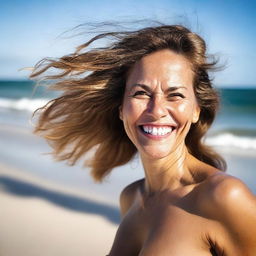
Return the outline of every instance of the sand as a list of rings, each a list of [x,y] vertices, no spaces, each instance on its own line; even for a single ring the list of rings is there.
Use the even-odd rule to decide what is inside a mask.
[[[0,169],[1,173],[0,200],[1,204],[0,217],[0,255],[3,256],[44,256],[52,255],[56,256],[60,255],[64,256],[95,255],[106,255],[109,251],[114,238],[117,227],[117,222],[107,218],[106,211],[116,210],[103,205],[101,209],[96,213],[88,213],[85,206],[81,207],[81,202],[83,199],[86,206],[86,199],[74,193],[73,196],[70,192],[66,194],[62,191],[49,186],[40,186],[42,196],[38,196],[39,183],[33,180],[33,188],[27,185],[27,192],[24,184],[31,184],[31,178],[25,175],[20,174],[14,179],[14,174],[17,170],[5,168],[1,164]],[[52,200],[42,193],[44,189],[49,192],[49,197],[54,198],[54,196],[59,195],[58,199]],[[74,205],[74,201],[78,205],[77,199],[80,199],[80,207]],[[17,184],[23,184],[23,187],[18,188]],[[12,180],[14,185],[17,185],[12,188]]]

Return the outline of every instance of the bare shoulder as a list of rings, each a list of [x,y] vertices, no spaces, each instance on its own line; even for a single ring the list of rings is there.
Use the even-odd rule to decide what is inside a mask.
[[[227,206],[231,207],[235,207],[234,203],[238,204],[241,203],[249,203],[256,204],[256,198],[250,190],[246,185],[246,184],[239,179],[235,177],[222,172],[218,172],[212,175],[205,181],[204,188],[206,191],[205,195],[210,199],[211,203],[217,204],[218,206],[227,207]]]
[[[130,184],[123,189],[120,195],[120,207],[121,215],[124,216],[130,208],[134,202],[137,194],[144,181],[144,179],[141,179]]]
[[[205,201],[204,206],[209,216],[221,223],[228,233],[231,240],[239,246],[246,255],[256,255],[256,197],[244,183],[239,179],[225,173],[218,172],[210,177],[204,182],[202,189],[204,193]]]

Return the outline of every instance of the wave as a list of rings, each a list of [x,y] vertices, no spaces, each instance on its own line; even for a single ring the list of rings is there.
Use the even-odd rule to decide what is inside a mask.
[[[206,143],[212,146],[214,146],[226,148],[234,148],[250,150],[256,150],[256,137],[244,136],[238,136],[234,134],[225,132],[226,133],[221,133],[217,135],[206,138]]]
[[[14,99],[0,98],[0,108],[9,109],[11,110],[24,111],[34,112],[37,109],[44,106],[50,99],[42,98],[37,98],[33,99],[27,98]]]

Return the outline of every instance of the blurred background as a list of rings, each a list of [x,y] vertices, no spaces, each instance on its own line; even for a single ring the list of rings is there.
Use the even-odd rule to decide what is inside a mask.
[[[89,24],[108,22],[126,24],[131,30],[136,23],[128,23],[135,20],[144,20],[144,25],[151,24],[149,20],[155,20],[169,24],[183,24],[202,36],[206,41],[209,53],[217,54],[220,59],[220,64],[226,65],[224,70],[211,75],[214,79],[214,84],[221,94],[222,100],[219,115],[205,140],[224,156],[228,164],[228,173],[240,178],[247,184],[254,194],[256,194],[256,46],[256,18],[255,13],[256,1],[252,0],[223,1],[191,0],[144,0],[140,1],[72,0],[50,0],[38,1],[15,0],[0,2],[0,31],[1,35],[0,46],[0,199],[1,203],[0,220],[0,255],[45,255],[106,255],[109,251],[119,222],[118,199],[121,190],[129,183],[144,176],[138,156],[127,165],[115,169],[103,184],[95,184],[89,176],[89,170],[82,167],[82,163],[72,167],[54,161],[49,154],[50,148],[43,140],[32,134],[33,127],[31,116],[35,109],[43,105],[57,94],[39,88],[34,92],[34,82],[28,80],[29,71],[21,68],[31,67],[44,57],[59,57],[74,51],[75,47],[89,39],[93,31]],[[84,23],[88,25],[72,29]]]

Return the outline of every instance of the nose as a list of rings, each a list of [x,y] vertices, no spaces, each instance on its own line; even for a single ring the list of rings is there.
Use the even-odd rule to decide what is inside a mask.
[[[159,94],[160,95],[154,95],[156,96],[152,97],[148,105],[148,114],[149,114],[156,119],[156,120],[166,116],[168,113],[168,111],[166,107],[166,103],[164,98],[163,96]]]

